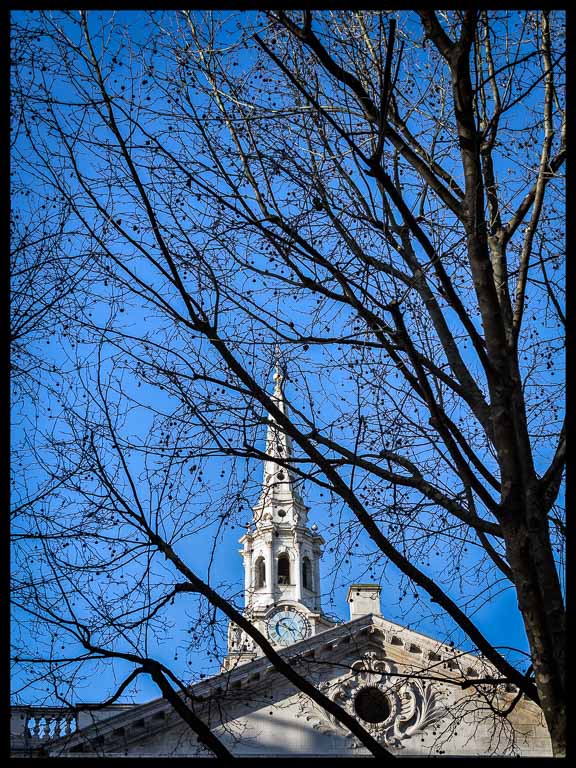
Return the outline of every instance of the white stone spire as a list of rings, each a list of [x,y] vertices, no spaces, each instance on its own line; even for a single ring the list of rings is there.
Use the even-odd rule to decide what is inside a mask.
[[[307,519],[307,512],[297,487],[297,475],[281,462],[293,459],[293,451],[291,438],[271,415],[268,424],[266,443],[266,452],[269,457],[264,463],[263,486],[259,501],[254,508],[254,517],[257,525],[267,521],[289,526],[306,525]],[[285,416],[288,412],[283,387],[285,375],[280,360],[278,348],[276,346],[276,361],[274,377],[274,391],[272,398],[275,404]]]

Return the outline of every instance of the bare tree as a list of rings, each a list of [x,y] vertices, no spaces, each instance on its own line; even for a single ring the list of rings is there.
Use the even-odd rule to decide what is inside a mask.
[[[207,499],[203,513],[185,524],[182,490],[210,458],[262,459],[261,430],[269,413],[300,449],[288,466],[345,510],[339,543],[350,558],[358,532],[367,533],[372,545],[371,567],[377,574],[393,563],[404,576],[405,596],[450,619],[505,678],[542,707],[557,756],[565,750],[565,658],[561,492],[565,453],[561,377],[563,227],[561,170],[565,156],[563,15],[555,12],[357,12],[237,14],[153,13],[132,28],[85,13],[40,13],[18,19],[17,25],[34,32],[35,66],[21,67],[18,84],[38,104],[18,159],[24,169],[67,205],[77,233],[74,253],[92,255],[86,289],[99,311],[74,323],[76,369],[85,370],[86,389],[60,399],[66,441],[59,454],[57,430],[46,444],[47,455],[73,455],[89,474],[66,486],[71,509],[93,514],[98,525],[134,513],[147,542],[181,570],[171,555],[180,533],[220,514],[223,525],[240,520],[247,490],[232,472],[216,504]],[[525,670],[489,642],[473,619],[474,611],[505,585],[515,590],[530,647],[532,665]],[[264,385],[277,341],[289,360],[291,416],[281,413]],[[139,504],[139,479],[128,470],[127,451],[139,456],[154,504]],[[138,409],[156,417],[147,442],[131,432],[127,414]],[[186,582],[241,626],[242,615],[200,588],[191,569]],[[76,560],[44,551],[57,583]],[[118,483],[104,456],[113,456],[131,497],[113,500]],[[149,599],[140,623],[152,626],[165,594]],[[444,554],[455,565],[438,576],[433,562]],[[159,535],[169,519],[171,534]]]

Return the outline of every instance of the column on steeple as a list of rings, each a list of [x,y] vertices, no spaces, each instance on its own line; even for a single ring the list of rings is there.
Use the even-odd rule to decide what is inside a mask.
[[[302,569],[303,571],[301,548],[301,538],[296,534],[294,543],[295,555],[295,561],[296,565],[293,579],[295,586],[295,598],[298,602],[302,602]]]
[[[246,604],[248,606],[250,602],[251,590],[251,582],[253,577],[252,575],[254,567],[252,557],[253,550],[249,546],[240,552],[242,553],[244,559],[245,577],[245,595],[248,601]]]

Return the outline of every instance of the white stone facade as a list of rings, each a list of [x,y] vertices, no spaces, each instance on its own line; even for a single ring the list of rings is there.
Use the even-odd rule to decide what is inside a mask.
[[[495,715],[490,706],[505,709],[516,696],[515,690],[503,691],[492,697],[474,682],[492,671],[487,663],[374,615],[366,615],[319,633],[282,650],[282,655],[290,659],[297,670],[350,713],[358,715],[357,702],[367,688],[378,690],[387,703],[387,716],[378,723],[360,722],[394,754],[410,756],[551,755],[550,741],[539,708],[522,698],[507,719]],[[349,732],[278,674],[264,656],[192,686],[194,709],[236,756],[364,756],[368,753]],[[46,743],[45,754],[52,756],[199,756],[205,754],[195,737],[164,700],[160,699],[125,709],[65,737]],[[28,750],[35,740],[28,739]],[[471,684],[463,689],[462,681]]]

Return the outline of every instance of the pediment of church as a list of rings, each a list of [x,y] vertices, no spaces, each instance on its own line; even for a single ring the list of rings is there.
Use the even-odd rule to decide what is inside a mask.
[[[496,742],[510,744],[511,754],[546,754],[550,744],[537,707],[522,699],[504,728],[499,717],[490,716],[486,698],[473,682],[489,672],[485,662],[372,614],[337,626],[288,647],[281,652],[299,672],[352,715],[391,752],[405,755],[490,754]],[[303,755],[362,755],[368,752],[346,728],[288,682],[262,657],[195,684],[189,689],[194,712],[205,721],[233,754],[240,756]],[[192,731],[162,698],[127,710],[81,729],[69,737],[53,742],[46,751],[49,755],[98,754],[125,756],[192,756],[204,753]],[[515,691],[502,691],[490,704],[506,706],[515,697]]]

